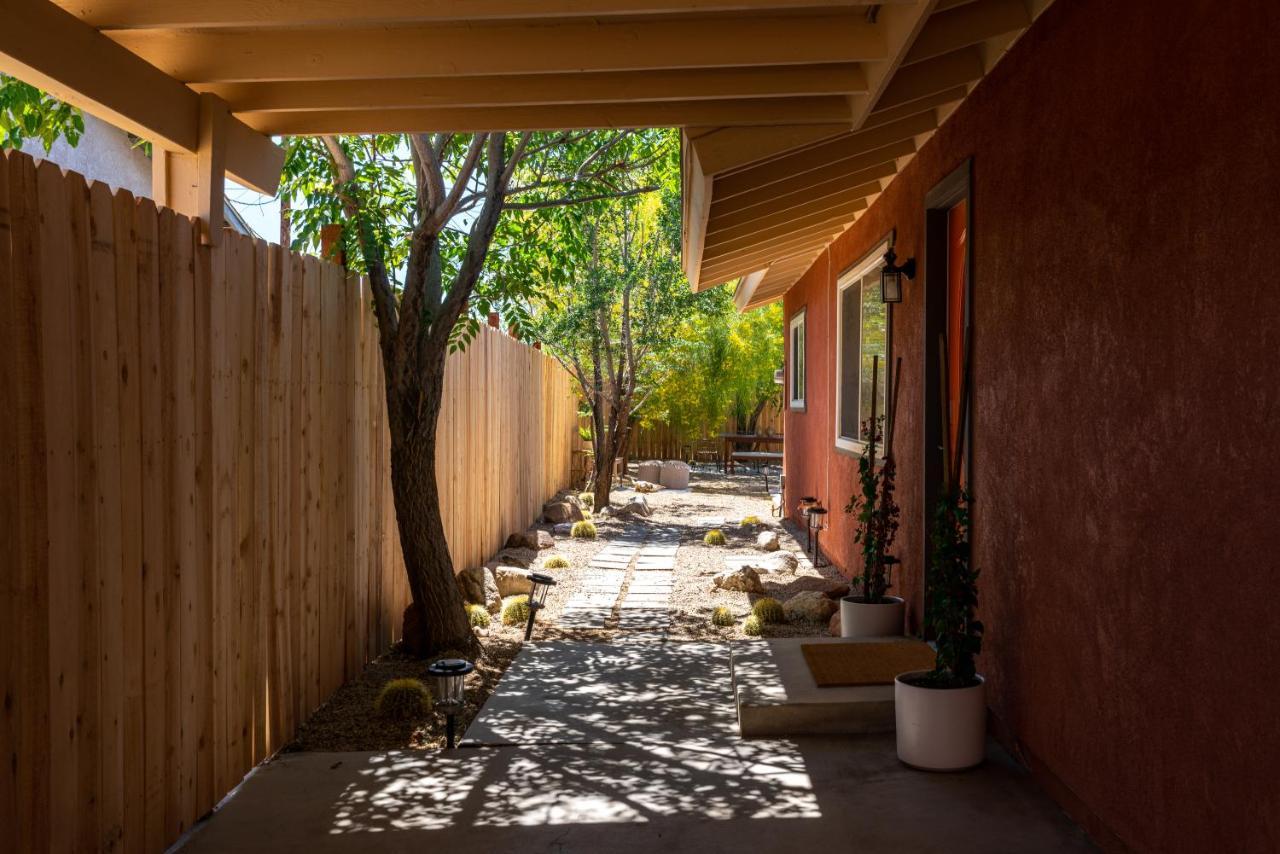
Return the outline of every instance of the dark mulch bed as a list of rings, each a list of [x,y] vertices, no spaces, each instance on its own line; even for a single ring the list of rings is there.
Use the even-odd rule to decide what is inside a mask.
[[[369,664],[358,678],[345,684],[303,724],[294,740],[284,747],[285,752],[312,751],[365,751],[444,748],[445,742],[445,717],[435,712],[424,720],[409,723],[385,720],[373,708],[379,692],[388,681],[409,677],[421,679],[430,689],[433,681],[426,674],[426,668],[432,659],[459,656],[451,651],[426,661],[403,653],[398,646]],[[457,733],[460,738],[494,689],[521,646],[522,631],[500,627],[495,624],[482,638],[483,652],[476,662],[476,670],[467,677],[466,704],[457,721]]]

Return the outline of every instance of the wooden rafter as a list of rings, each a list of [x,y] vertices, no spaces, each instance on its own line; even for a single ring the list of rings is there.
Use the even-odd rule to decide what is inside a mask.
[[[652,126],[681,126],[700,117],[712,117],[720,124],[758,125],[763,124],[829,123],[848,117],[848,102],[842,97],[826,96],[809,98],[717,100],[701,102],[667,101],[477,108],[376,109],[335,111],[245,112],[237,114],[248,126],[267,134],[303,135],[329,133],[379,133],[445,131],[551,130],[587,128],[630,128]]]
[[[679,0],[489,0],[363,0],[359,4],[317,0],[217,0],[53,0],[97,28],[173,28],[177,29],[266,27],[285,28],[325,26],[476,21],[677,14],[686,13],[736,13],[806,11],[818,7],[851,9],[882,4],[884,0]],[[910,3],[914,0],[888,0],[892,3]]]
[[[882,31],[857,13],[780,17],[722,17],[586,22],[574,19],[552,23],[455,24],[385,28],[338,28],[261,31],[107,30],[104,34],[173,77],[188,83],[276,80],[358,79],[501,74],[509,75],[601,71],[645,71],[669,68],[704,68],[858,62],[883,58],[886,50]]]
[[[863,91],[865,81],[858,63],[789,66],[662,70],[642,72],[609,72],[512,76],[494,75],[443,78],[394,78],[382,80],[324,80],[194,84],[196,91],[215,93],[237,111],[287,111],[410,108],[465,108],[661,101],[689,101],[842,95]]]

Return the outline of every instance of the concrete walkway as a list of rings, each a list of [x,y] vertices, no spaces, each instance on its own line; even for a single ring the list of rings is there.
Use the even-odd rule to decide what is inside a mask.
[[[584,643],[557,641],[526,645],[467,734],[469,747],[442,753],[292,754],[266,765],[186,841],[185,850],[195,852],[249,851],[582,852],[747,852],[1042,852],[1091,850],[1081,832],[995,747],[984,767],[960,774],[927,774],[908,770],[896,761],[892,736],[744,740],[737,737],[728,643]]]

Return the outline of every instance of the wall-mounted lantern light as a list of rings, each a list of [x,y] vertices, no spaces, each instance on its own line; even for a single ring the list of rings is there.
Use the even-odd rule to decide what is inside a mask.
[[[528,576],[532,586],[528,601],[529,613],[525,636],[526,641],[530,640],[537,611],[544,607],[546,597],[551,586],[555,586],[557,582],[552,576],[543,573],[531,572]]]
[[[446,715],[446,738],[447,748],[453,749],[455,741],[455,717],[463,708],[465,696],[465,677],[475,669],[472,663],[463,659],[441,659],[428,666],[427,673],[435,679],[435,707]]]
[[[902,281],[904,277],[913,281],[916,274],[916,258],[909,258],[900,265],[896,264],[896,254],[891,247],[884,255],[884,266],[881,272],[881,289],[882,303],[898,303],[902,302],[903,288]]]

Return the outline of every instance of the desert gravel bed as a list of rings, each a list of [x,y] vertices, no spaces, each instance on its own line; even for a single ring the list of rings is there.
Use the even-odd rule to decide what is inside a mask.
[[[555,547],[538,553],[528,550],[507,550],[497,558],[511,555],[539,570],[553,554],[569,559],[569,569],[544,570],[558,579],[548,598],[548,607],[539,614],[535,637],[609,640],[626,633],[613,629],[614,621],[606,622],[606,629],[564,629],[555,625],[567,600],[581,589],[590,559],[610,543],[626,538],[639,544],[647,537],[675,536],[680,546],[675,562],[674,585],[670,600],[672,624],[668,639],[745,639],[741,626],[758,595],[716,589],[711,579],[726,568],[726,558],[735,556],[766,560],[772,555],[755,549],[756,536],[767,529],[779,534],[780,548],[795,553],[800,564],[795,576],[763,576],[767,595],[782,601],[805,589],[824,590],[845,580],[834,567],[813,568],[804,553],[804,532],[773,517],[762,477],[755,474],[725,474],[711,467],[700,467],[694,470],[688,490],[661,490],[645,495],[653,515],[626,521],[594,517],[598,532],[597,540],[557,537]],[[826,634],[825,623],[766,624],[764,637],[806,636]],[[708,546],[703,543],[708,517],[724,517],[725,546]],[[711,624],[712,610],[721,605],[729,607],[737,619],[735,627],[716,627]],[[627,478],[611,494],[614,505],[623,504],[635,494]],[[739,522],[747,516],[757,516],[761,524],[743,528]]]

